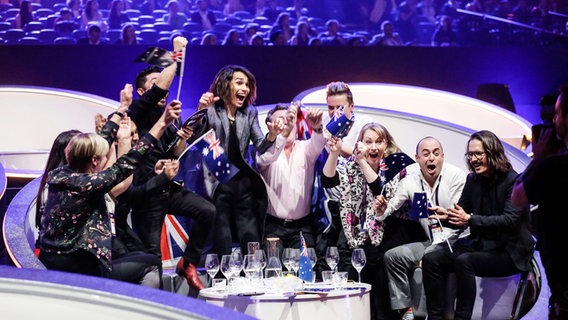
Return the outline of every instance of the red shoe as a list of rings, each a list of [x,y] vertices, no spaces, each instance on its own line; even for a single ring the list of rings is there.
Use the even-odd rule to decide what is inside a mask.
[[[198,276],[196,266],[190,263],[184,269],[184,258],[182,257],[178,262],[176,266],[176,273],[182,277],[185,277],[189,286],[198,290],[204,289],[204,286]]]

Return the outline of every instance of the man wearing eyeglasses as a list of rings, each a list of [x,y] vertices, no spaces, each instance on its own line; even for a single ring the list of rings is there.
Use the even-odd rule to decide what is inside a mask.
[[[566,197],[568,189],[568,154],[567,150],[568,142],[568,87],[562,87],[555,105],[555,113],[553,119],[554,127],[542,131],[538,140],[533,137],[533,147],[534,157],[532,162],[517,180],[512,194],[513,204],[520,206],[531,204],[538,205],[537,219],[537,246],[546,274],[551,293],[549,300],[549,320],[568,319],[568,274],[565,270],[564,257],[560,252],[564,252],[567,241],[566,227],[568,223],[566,212]],[[554,154],[550,154],[555,134],[557,139],[563,142],[564,148]]]

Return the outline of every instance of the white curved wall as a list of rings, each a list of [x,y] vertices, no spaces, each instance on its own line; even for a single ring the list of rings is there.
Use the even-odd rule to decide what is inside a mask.
[[[85,93],[54,88],[36,87],[22,87],[0,86],[0,149],[0,161],[4,165],[7,176],[20,175],[37,175],[42,171],[47,159],[47,155],[56,136],[63,131],[73,129],[89,132],[95,131],[94,115],[100,113],[106,116],[116,109],[119,103],[109,99]]]

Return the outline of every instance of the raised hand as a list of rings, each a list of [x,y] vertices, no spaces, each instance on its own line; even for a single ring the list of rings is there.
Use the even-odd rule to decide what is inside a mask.
[[[119,106],[117,111],[123,113],[124,113],[129,109],[127,108],[131,105],[133,98],[133,87],[132,85],[127,83],[124,87],[120,92],[120,106]]]
[[[175,120],[180,118],[181,112],[181,102],[178,100],[172,100],[165,109],[163,114],[166,125],[168,125],[172,124]]]
[[[386,210],[388,201],[386,199],[383,195],[380,195],[376,196],[372,204],[372,208],[375,213],[375,216],[379,217],[383,215]]]
[[[362,142],[360,141],[358,141],[354,149],[355,159],[358,163],[361,161],[365,161],[365,158],[367,154],[368,150],[367,146]]]
[[[173,39],[173,44],[174,52],[179,52],[181,51],[187,46],[188,42],[186,38],[182,36],[178,36]]]
[[[311,128],[317,129],[322,127],[322,123],[323,113],[319,108],[315,108],[313,107],[308,109],[308,112],[306,116],[306,119],[308,123]]]
[[[342,142],[341,138],[336,137],[332,136],[328,141],[327,144],[329,148],[330,153],[334,153],[339,154],[341,150]]]
[[[116,137],[118,139],[131,139],[132,135],[131,125],[131,121],[130,117],[126,116],[120,120],[119,127]]]
[[[96,114],[95,117],[95,132],[99,134],[102,129],[102,127],[106,124],[107,120],[102,114]]]
[[[207,92],[201,95],[198,106],[198,110],[200,110],[208,107],[213,105],[215,102],[219,101],[220,97],[218,97],[214,96],[214,94],[210,92]]]

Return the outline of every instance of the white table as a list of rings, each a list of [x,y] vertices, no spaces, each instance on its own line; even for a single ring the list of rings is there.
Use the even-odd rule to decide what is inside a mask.
[[[289,296],[279,293],[265,293],[258,295],[245,296],[231,295],[213,288],[207,288],[200,291],[200,298],[211,304],[231,309],[264,320],[274,319],[283,320],[322,319],[330,320],[335,319],[344,319],[363,320],[370,319],[370,296],[371,286],[367,284],[356,284],[363,288],[334,290],[329,292],[313,293],[299,293]]]

